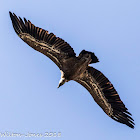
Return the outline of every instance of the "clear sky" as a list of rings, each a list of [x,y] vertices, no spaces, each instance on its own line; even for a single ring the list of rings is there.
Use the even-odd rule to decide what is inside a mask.
[[[0,133],[8,132],[9,133],[19,133],[23,134],[32,133],[61,132],[61,137],[55,137],[49,138],[31,137],[30,139],[39,140],[39,139],[44,140],[48,139],[53,140],[127,140],[140,140],[140,93],[139,89],[140,85],[140,31],[140,0],[37,0],[0,0],[0,19],[0,90]],[[67,41],[74,49],[77,55],[83,49],[94,52],[101,62],[91,65],[105,74],[113,84],[128,109],[132,114],[136,124],[134,130],[109,118],[95,102],[86,89],[74,81],[67,83],[59,89],[57,88],[60,77],[60,72],[57,66],[47,57],[31,48],[20,39],[16,34],[13,29],[9,15],[9,11],[13,12],[18,16],[25,17],[37,26],[41,27],[53,33]],[[8,139],[28,139],[25,137],[11,137]],[[2,139],[7,139],[3,137]]]

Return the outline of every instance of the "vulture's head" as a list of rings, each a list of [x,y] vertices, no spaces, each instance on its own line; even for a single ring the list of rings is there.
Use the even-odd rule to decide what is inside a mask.
[[[58,88],[64,84],[64,83],[68,81],[64,78],[61,78],[59,82]]]

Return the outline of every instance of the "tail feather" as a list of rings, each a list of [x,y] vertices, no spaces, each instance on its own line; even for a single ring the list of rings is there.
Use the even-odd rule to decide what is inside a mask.
[[[79,57],[80,57],[86,54],[90,54],[91,56],[92,62],[91,60],[90,64],[99,62],[98,58],[97,58],[93,52],[89,52],[89,51],[82,50],[79,55]]]

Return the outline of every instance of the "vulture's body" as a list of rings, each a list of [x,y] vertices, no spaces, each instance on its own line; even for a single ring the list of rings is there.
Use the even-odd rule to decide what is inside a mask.
[[[14,29],[18,36],[25,42],[34,49],[42,53],[51,59],[59,68],[61,72],[61,77],[58,88],[64,84],[64,83],[73,80],[79,83],[87,89],[90,93],[96,102],[103,110],[108,116],[117,121],[125,124],[132,128],[134,128],[134,123],[130,113],[121,100],[117,92],[114,88],[113,86],[107,78],[99,71],[94,68],[89,66],[89,64],[95,63],[99,61],[98,60],[94,53],[83,50],[79,55],[77,58],[76,55],[74,51],[70,45],[59,37],[57,37],[52,33],[49,34],[47,30],[46,32],[45,30],[35,26],[28,20],[28,22],[24,17],[24,22],[20,17],[18,18],[14,13],[13,15],[10,11],[10,15]]]

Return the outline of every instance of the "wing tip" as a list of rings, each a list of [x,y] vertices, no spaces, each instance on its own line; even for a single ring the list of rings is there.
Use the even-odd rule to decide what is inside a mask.
[[[13,27],[15,31],[18,35],[23,32],[23,27],[24,25],[22,27],[22,23],[20,22],[20,18],[19,18],[14,14],[16,13],[12,13],[10,10],[9,13],[12,23]]]
[[[123,118],[123,117],[116,114],[117,115],[110,116],[112,119],[120,123],[124,124],[133,129],[136,128],[134,127],[135,123],[133,121],[135,120],[128,118],[129,117]]]
[[[14,12],[13,14],[10,10],[9,13],[10,17],[12,17],[16,16]]]
[[[12,16],[13,16],[11,11],[9,11],[10,18],[12,18]]]

